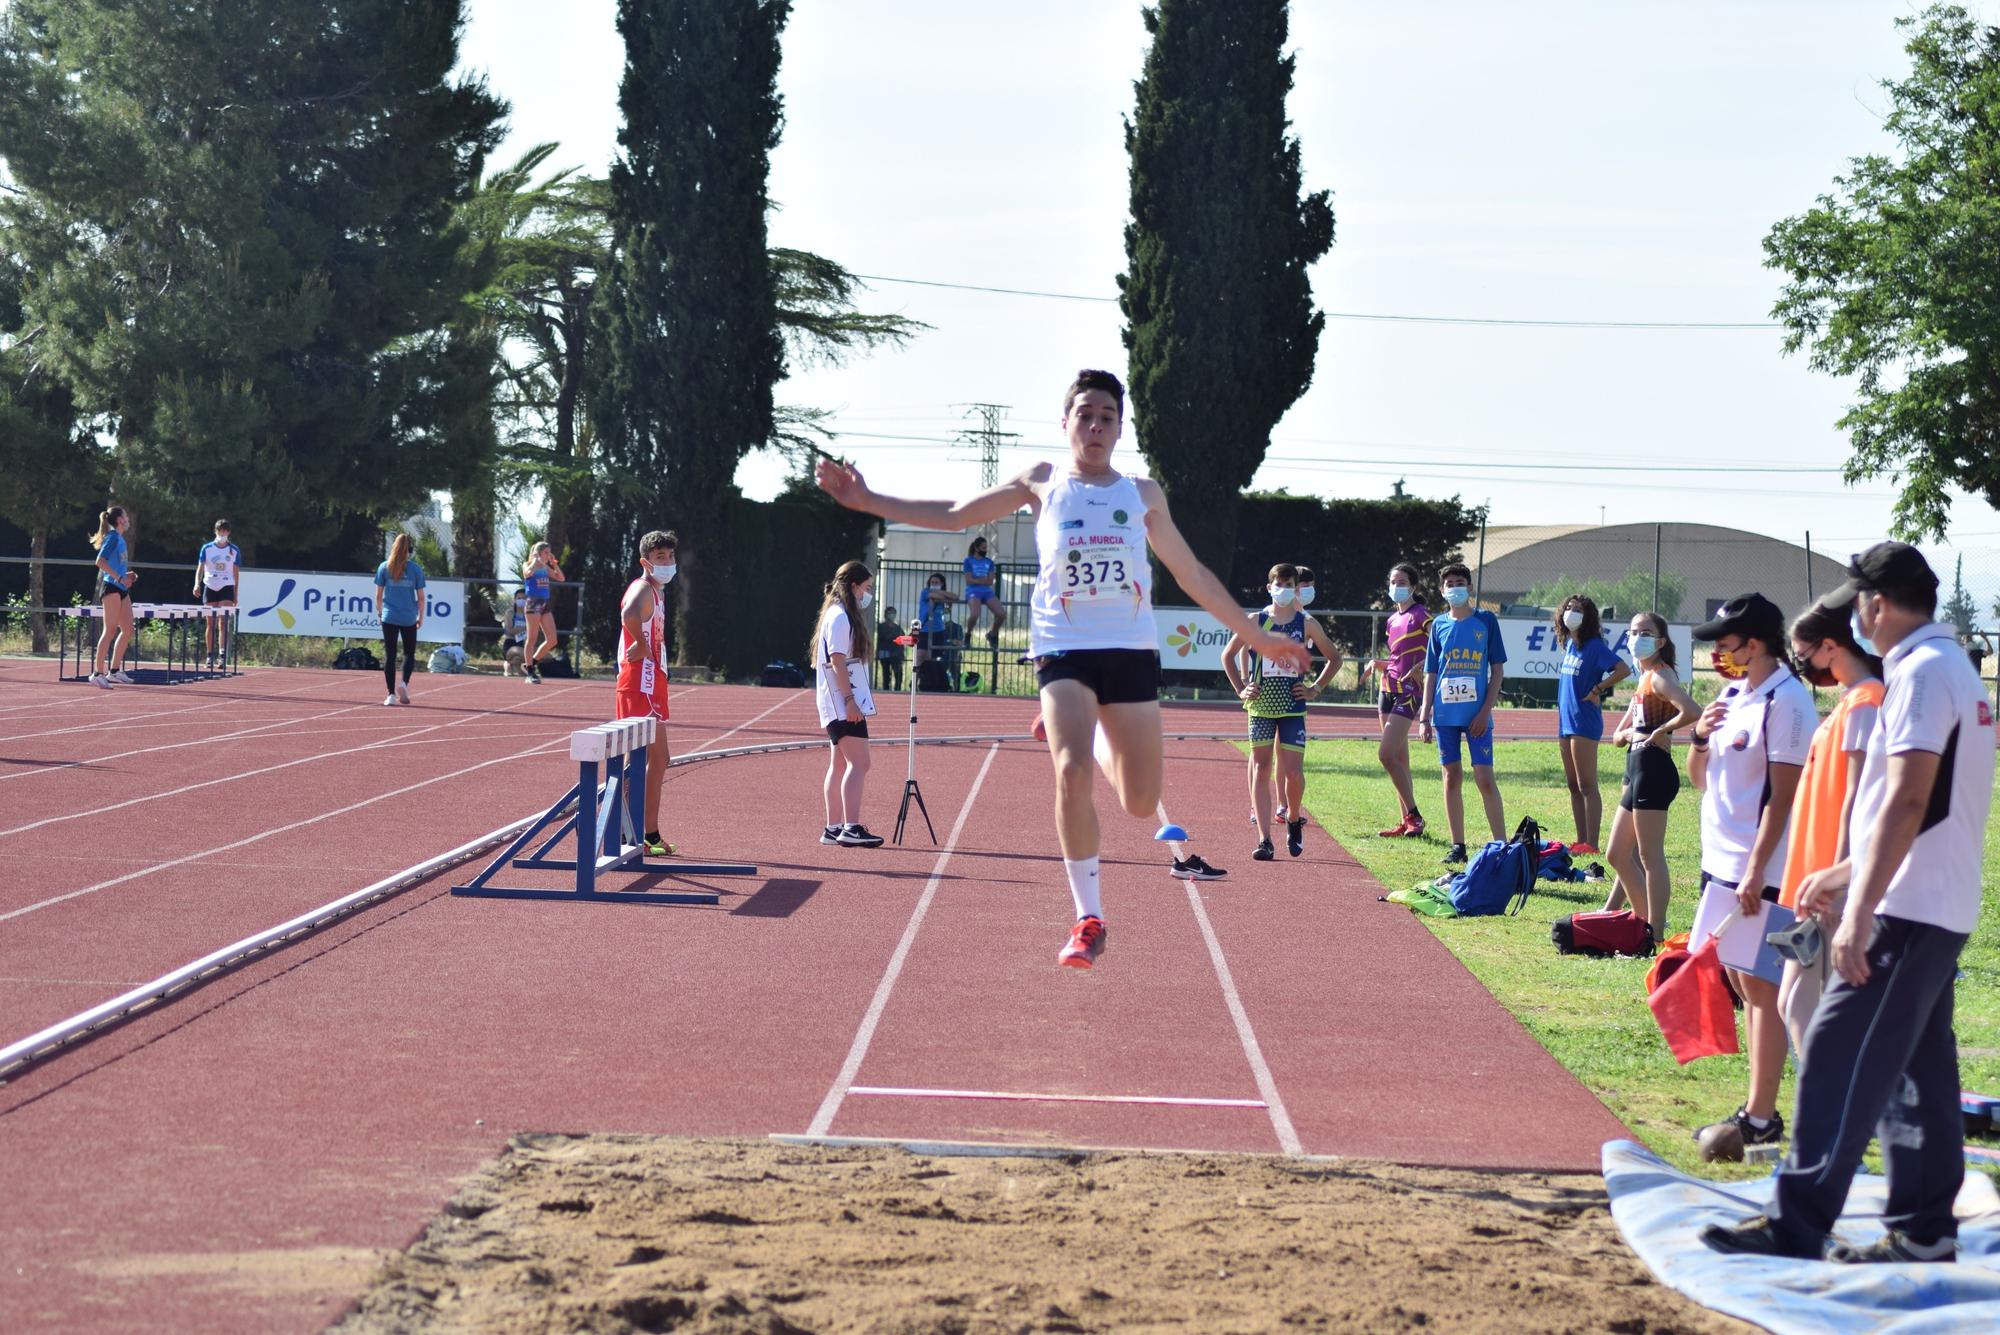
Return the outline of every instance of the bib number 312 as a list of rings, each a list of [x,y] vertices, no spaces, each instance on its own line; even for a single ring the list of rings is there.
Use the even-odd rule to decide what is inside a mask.
[[[1472,704],[1478,701],[1479,695],[1476,680],[1470,677],[1446,676],[1439,681],[1438,699],[1441,704]]]

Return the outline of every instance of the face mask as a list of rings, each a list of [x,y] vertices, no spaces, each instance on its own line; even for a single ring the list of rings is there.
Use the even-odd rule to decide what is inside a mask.
[[[1831,667],[1817,668],[1802,663],[1802,675],[1807,682],[1816,687],[1827,688],[1838,686],[1838,680]]]
[[[856,602],[858,609],[865,610],[869,608],[872,604],[872,591],[864,591],[857,596]]]
[[[1471,592],[1470,587],[1461,585],[1445,587],[1444,596],[1447,603],[1453,607],[1460,607],[1468,603]]]
[[[1296,588],[1272,585],[1268,590],[1273,605],[1281,607],[1288,606],[1296,599]]]
[[[1635,661],[1649,659],[1655,656],[1658,650],[1658,638],[1649,634],[1643,634],[1630,637],[1629,646]]]
[[[1727,680],[1738,680],[1747,676],[1747,666],[1743,660],[1747,655],[1744,649],[1725,651],[1718,649],[1713,652],[1712,663],[1719,676]]]
[[[1563,624],[1571,631],[1579,630],[1584,623],[1585,618],[1583,613],[1576,609],[1569,609],[1563,613]]]
[[[1391,585],[1388,590],[1391,601],[1399,605],[1411,601],[1413,594],[1413,589],[1407,585]]]
[[[940,584],[930,584],[929,589],[934,592],[942,591],[944,586]]]
[[[1298,593],[1298,604],[1302,607],[1310,606],[1314,600],[1315,586],[1307,585],[1299,588]]]
[[[663,585],[672,582],[678,566],[674,563],[655,564],[647,563],[648,572],[653,581],[659,584]]]
[[[1851,613],[1851,632],[1856,643],[1863,653],[1873,657],[1881,656],[1872,641],[1863,633],[1858,608]]]

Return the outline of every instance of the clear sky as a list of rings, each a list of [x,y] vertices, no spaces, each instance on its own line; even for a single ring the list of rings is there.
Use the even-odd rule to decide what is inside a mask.
[[[1545,320],[1765,323],[1780,283],[1760,245],[1774,221],[1808,207],[1854,155],[1883,147],[1881,80],[1907,68],[1894,18],[1920,6],[1881,0],[1429,0],[1295,0],[1292,27],[1298,78],[1290,106],[1309,187],[1334,191],[1337,244],[1312,273],[1316,300],[1328,313]],[[1730,475],[1710,465],[1838,470],[1848,448],[1836,425],[1849,388],[1781,355],[1778,330],[1586,330],[1332,319],[1322,340],[1313,385],[1279,425],[1257,485],[1334,495],[1386,495],[1399,477],[1410,493],[1491,503],[1494,523],[1704,521],[1850,548],[1886,531],[1892,484],[1843,485],[1837,471]],[[786,34],[781,83],[787,125],[772,164],[772,243],[819,250],[860,274],[1111,298],[1122,262],[1128,174],[1121,133],[1147,40],[1130,0],[799,0]],[[792,378],[780,398],[835,411],[839,450],[897,492],[954,495],[977,485],[973,454],[949,444],[971,402],[1007,403],[1022,445],[1002,456],[1003,470],[1055,451],[1060,390],[1080,365],[1124,366],[1116,304],[959,291],[876,281],[866,303],[934,326],[906,349]],[[501,161],[541,139],[562,142],[556,160],[600,172],[615,152],[621,52],[611,0],[570,0],[555,21],[545,0],[472,0],[462,59],[515,107]],[[2000,589],[2000,513],[1963,501],[1952,534],[1983,605]],[[760,456],[738,478],[753,496],[775,491],[783,465]],[[2000,22],[2000,0],[1972,0],[1984,20]]]

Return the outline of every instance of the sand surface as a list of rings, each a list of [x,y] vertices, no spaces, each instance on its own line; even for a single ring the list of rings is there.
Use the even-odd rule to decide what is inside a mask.
[[[605,1136],[526,1136],[465,1187],[411,1249],[387,1262],[367,1296],[335,1327],[341,1331],[668,1331],[768,1335],[808,1332],[1250,1331],[1737,1332],[1753,1329],[1707,1312],[1655,1283],[1619,1238],[1595,1176],[1495,1175],[1356,1162],[1317,1163],[1251,1156],[1108,1154],[1054,1158],[922,1156],[895,1149],[801,1148],[769,1143]]]

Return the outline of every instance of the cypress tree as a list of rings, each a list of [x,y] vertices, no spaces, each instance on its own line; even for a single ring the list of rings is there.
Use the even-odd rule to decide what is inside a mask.
[[[736,468],[746,454],[771,442],[774,432],[773,388],[784,372],[766,227],[768,161],[781,129],[781,101],[775,88],[790,0],[619,0],[618,25],[626,44],[619,154],[610,175],[614,259],[593,308],[597,320],[591,398],[608,475],[587,567],[596,586],[615,591],[630,574],[637,537],[647,527],[670,527],[680,535],[679,580],[671,589],[680,659],[705,663],[722,653],[732,566],[726,527]]]
[[[1300,145],[1290,134],[1285,107],[1295,63],[1285,52],[1289,9],[1285,0],[1162,0],[1143,14],[1152,41],[1125,134],[1130,161],[1131,218],[1125,232],[1128,272],[1119,277],[1132,411],[1142,452],[1172,503],[1192,548],[1213,570],[1228,571],[1234,551],[1239,499],[1267,452],[1271,429],[1310,384],[1324,315],[1314,309],[1307,268],[1331,248],[1335,224],[1328,192],[1301,195]]]
[[[78,408],[114,435],[119,497],[139,502],[156,539],[193,541],[218,512],[233,515],[247,548],[267,538],[295,549],[355,531],[355,516],[406,513],[429,489],[453,486],[463,471],[451,427],[452,320],[479,278],[452,216],[497,137],[504,106],[477,81],[453,80],[464,0],[236,0],[208,6],[169,0],[14,0],[0,19],[0,149],[21,192],[0,202],[30,279],[22,298],[28,322],[41,331],[37,357],[73,391]]]

